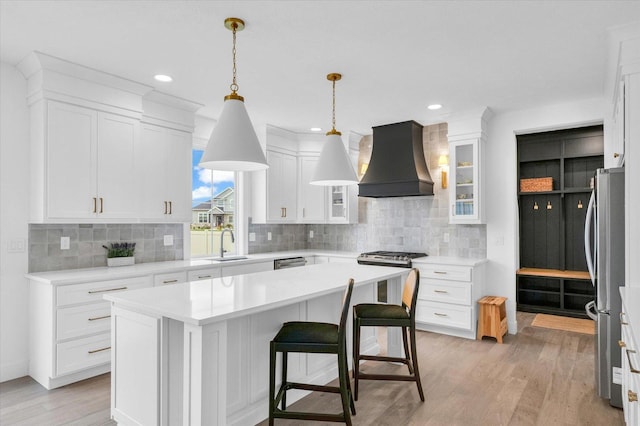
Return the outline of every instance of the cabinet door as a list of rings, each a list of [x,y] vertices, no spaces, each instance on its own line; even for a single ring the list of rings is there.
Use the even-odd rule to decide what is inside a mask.
[[[96,171],[97,181],[97,195],[98,199],[97,206],[98,216],[102,218],[134,218],[138,216],[137,205],[138,194],[136,182],[136,144],[139,139],[139,121],[129,118],[107,113],[98,113],[97,163]]]
[[[96,160],[97,113],[93,110],[61,103],[49,101],[47,109],[47,123],[46,184],[46,197],[47,215],[49,219],[64,218],[90,218],[94,216],[96,189],[95,170]]]
[[[138,153],[138,161],[140,165],[138,180],[140,184],[140,210],[143,218],[148,219],[153,219],[164,220],[167,210],[165,194],[166,159],[165,144],[164,140],[165,130],[160,127],[146,124],[142,125],[140,142]]]
[[[284,223],[296,221],[296,192],[297,162],[295,156],[273,151],[267,151],[267,160],[270,166],[267,172],[267,221]]]
[[[173,130],[167,130],[165,139],[166,149],[164,172],[166,182],[166,199],[169,203],[169,207],[167,219],[176,222],[191,222],[191,135],[184,132]]]
[[[319,157],[299,157],[300,186],[299,191],[299,208],[298,210],[300,223],[321,223],[325,221],[325,200],[326,188],[322,186],[312,185],[310,184],[316,169]]]
[[[450,223],[457,224],[482,223],[481,207],[480,156],[480,142],[477,138],[467,141],[459,141],[450,143],[450,162],[451,176],[450,191],[449,195],[450,199],[450,209],[449,213]]]

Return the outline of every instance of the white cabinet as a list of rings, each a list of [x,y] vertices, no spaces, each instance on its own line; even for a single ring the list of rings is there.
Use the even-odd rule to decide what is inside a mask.
[[[267,221],[274,223],[295,223],[297,220],[297,199],[296,194],[297,184],[297,161],[296,156],[275,151],[267,150],[266,158],[269,165],[269,169],[267,169]]]
[[[46,120],[45,134],[32,155],[43,160],[45,167],[44,176],[34,178],[43,180],[35,183],[36,193],[31,196],[39,198],[33,205],[32,219],[39,221],[52,221],[60,219],[124,219],[136,216],[136,193],[122,188],[130,188],[136,180],[135,146],[138,139],[139,121],[130,118],[54,101],[47,101],[45,114]],[[45,206],[44,211],[39,210],[38,206]]]
[[[358,206],[355,186],[331,186],[326,189],[329,191],[328,202],[328,221],[332,223],[357,223]]]
[[[482,297],[484,276],[484,264],[472,266],[448,264],[422,264],[414,263],[420,272],[420,285],[416,315],[416,325],[418,329],[437,332],[472,339],[476,339],[477,315],[477,300]]]
[[[221,270],[220,266],[215,268],[211,268],[195,270],[187,271],[187,281],[191,282],[192,281],[202,280],[209,279],[217,278],[221,276]]]
[[[298,188],[298,223],[324,223],[326,216],[325,212],[327,187],[322,186],[312,185],[310,184],[315,172],[319,158],[319,156],[300,156],[298,159],[299,183]]]
[[[637,332],[631,325],[628,313],[624,298],[622,312],[620,316],[621,330],[621,339],[620,343],[621,349],[622,396],[622,400],[625,422],[628,425],[638,425],[640,421],[640,409],[638,399],[638,395],[640,391],[640,360],[637,343],[634,337]]]
[[[33,280],[30,281],[30,319],[29,326],[30,349],[29,374],[47,389],[51,389],[107,372],[110,368],[111,354],[110,349],[111,311],[110,304],[102,299],[104,294],[152,286],[150,276],[143,276],[113,280],[54,286]]]
[[[226,277],[238,275],[242,275],[251,273],[267,271],[273,270],[273,260],[268,260],[268,261],[235,265],[223,265],[221,275],[222,277]]]
[[[148,124],[143,124],[138,152],[140,166],[137,180],[140,184],[140,212],[143,220],[157,220],[173,222],[191,222],[191,134],[184,132]]]
[[[449,213],[449,222],[453,224],[474,224],[483,223],[482,188],[482,178],[481,167],[482,151],[481,138],[449,142],[449,149],[451,177],[449,187],[450,208]]]

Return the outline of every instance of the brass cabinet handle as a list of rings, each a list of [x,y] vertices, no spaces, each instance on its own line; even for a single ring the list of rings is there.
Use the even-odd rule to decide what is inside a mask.
[[[172,214],[172,201],[169,201],[169,214]]]
[[[98,317],[88,318],[88,321],[94,321],[104,319],[110,318],[112,316],[110,315],[105,315],[107,316],[102,316]]]
[[[125,287],[113,288],[111,289],[95,290],[88,291],[88,294],[95,294],[105,292],[118,291],[127,289],[126,285]]]
[[[283,208],[284,214],[283,218],[284,216],[286,219],[287,213],[287,208],[285,208],[287,207]]]
[[[616,153],[613,154],[614,159],[615,158],[617,158],[621,155],[620,154],[616,152]]]
[[[638,398],[637,393],[634,392],[630,390],[628,390],[628,401],[631,402],[637,402],[638,400]]]
[[[441,290],[435,289],[434,292],[437,293],[448,294],[449,292],[445,290]]]
[[[629,354],[630,352],[632,353],[636,353],[636,350],[626,349],[626,352],[625,350],[627,357],[629,366],[629,370],[633,373],[640,374],[640,370],[635,369],[632,364],[631,357]]]
[[[435,312],[434,314],[437,316],[443,317],[447,317],[449,315]]]
[[[167,214],[168,208],[167,201],[164,201],[164,214]]]
[[[628,324],[623,318],[623,317],[625,314],[624,312],[620,312],[619,314],[620,324],[623,325],[628,325]]]
[[[620,340],[618,342],[619,347],[622,348],[626,347],[626,343],[624,341]]]
[[[197,278],[199,279],[210,278],[213,276],[209,275],[198,275]]]
[[[163,283],[166,284],[175,283],[179,281],[176,279],[172,279],[174,280],[164,280]]]
[[[111,348],[111,346],[107,347],[106,347],[98,349],[88,351],[88,354],[92,354],[108,350],[112,349]]]
[[[95,197],[93,197],[93,213],[97,213],[97,198]]]
[[[100,212],[98,213],[103,213],[103,199],[104,198],[100,197]]]
[[[434,274],[438,274],[445,275],[448,273],[444,271],[434,271]]]

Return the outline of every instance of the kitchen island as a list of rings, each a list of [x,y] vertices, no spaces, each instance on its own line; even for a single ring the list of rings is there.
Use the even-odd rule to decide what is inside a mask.
[[[198,425],[254,424],[268,417],[268,344],[284,322],[300,320],[337,323],[339,317],[343,292],[350,277],[356,281],[351,304],[376,301],[377,281],[388,280],[388,301],[399,302],[401,284],[409,269],[391,267],[331,263],[295,268],[195,281],[173,285],[135,290],[103,296],[112,304],[112,416],[120,424],[166,425],[171,424]],[[323,385],[338,376],[335,357],[312,354],[291,354],[289,362],[289,378]],[[379,349],[374,329],[370,329],[368,334],[362,336],[363,353],[377,353]],[[388,339],[388,354],[401,354],[400,333],[390,332]],[[287,402],[291,403],[305,395],[291,392]],[[350,347],[350,329],[347,338]]]

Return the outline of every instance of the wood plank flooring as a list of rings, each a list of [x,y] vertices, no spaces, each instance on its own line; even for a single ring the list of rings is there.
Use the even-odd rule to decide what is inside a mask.
[[[426,401],[421,403],[414,383],[364,381],[360,383],[359,400],[356,404],[358,414],[352,418],[355,425],[624,425],[623,413],[594,394],[594,336],[570,332],[534,327],[530,324],[536,314],[518,312],[519,334],[505,336],[502,346],[490,338],[476,341],[423,332],[418,333],[419,362]],[[115,425],[109,418],[110,378],[108,374],[48,392],[29,377],[22,378],[0,384],[0,425]],[[339,411],[339,402],[335,396],[317,393],[308,396],[294,405],[301,410]],[[369,363],[363,365],[363,371],[388,372],[407,367],[383,363]],[[276,425],[293,425],[301,422],[278,420]]]

